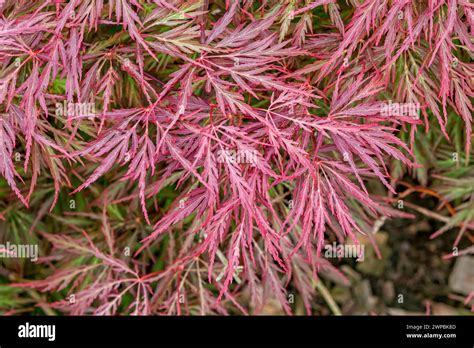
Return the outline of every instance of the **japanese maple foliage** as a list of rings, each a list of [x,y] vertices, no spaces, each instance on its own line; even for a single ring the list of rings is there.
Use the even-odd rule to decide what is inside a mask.
[[[418,131],[426,131],[432,118],[447,139],[449,118],[461,118],[464,129],[463,140],[465,154],[470,153],[472,130],[474,4],[468,0],[320,0],[316,1],[190,0],[76,0],[66,1],[6,0],[1,4],[0,29],[0,171],[9,187],[11,204],[3,213],[7,218],[11,210],[36,211],[27,231],[39,237],[42,254],[39,274],[33,275],[23,268],[15,286],[42,290],[47,295],[46,308],[74,314],[194,314],[261,313],[268,295],[277,299],[286,314],[295,311],[288,299],[288,289],[295,289],[309,314],[319,275],[347,283],[346,277],[321,255],[326,241],[357,241],[360,234],[371,236],[380,218],[411,216],[389,205],[382,195],[395,194],[392,162],[407,170],[418,165],[412,149]],[[388,101],[420,105],[422,118],[381,112]],[[76,106],[93,105],[93,114],[77,113]],[[411,136],[397,137],[401,130]]]

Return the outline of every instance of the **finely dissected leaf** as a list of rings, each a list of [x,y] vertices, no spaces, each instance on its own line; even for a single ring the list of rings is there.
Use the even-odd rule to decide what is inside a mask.
[[[15,169],[14,164],[12,160],[13,152],[15,145],[15,137],[14,130],[9,121],[2,117],[0,120],[0,172],[5,179],[6,179],[8,184],[21,201],[27,206],[29,206],[25,199],[22,195],[15,182],[15,177],[19,178],[19,176]]]

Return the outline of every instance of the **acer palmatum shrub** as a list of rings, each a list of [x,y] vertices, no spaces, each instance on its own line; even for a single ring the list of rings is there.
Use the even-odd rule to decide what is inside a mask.
[[[374,235],[387,218],[411,218],[408,212],[397,208],[395,185],[405,172],[419,178],[426,157],[419,155],[418,135],[438,129],[447,144],[460,144],[461,165],[472,172],[471,147],[472,126],[474,5],[467,0],[237,1],[88,0],[56,1],[7,0],[0,2],[0,97],[2,114],[0,132],[0,166],[2,177],[2,240],[40,245],[40,259],[35,265],[27,261],[5,259],[4,275],[8,281],[8,298],[13,299],[26,290],[32,303],[11,305],[9,313],[29,311],[33,304],[41,313],[102,314],[261,314],[269,297],[276,299],[284,312],[290,314],[295,310],[294,295],[310,315],[318,291],[336,315],[340,311],[319,279],[323,276],[343,284],[349,279],[322,255],[325,243],[359,243],[359,235],[367,235],[379,255]],[[464,201],[465,212],[439,232],[460,226],[461,230],[472,229],[472,188],[460,193],[448,193],[447,201]]]

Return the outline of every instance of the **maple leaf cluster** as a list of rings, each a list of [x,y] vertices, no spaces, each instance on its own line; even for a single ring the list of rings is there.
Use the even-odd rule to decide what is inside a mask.
[[[322,275],[346,284],[349,280],[321,254],[325,244],[333,241],[358,243],[359,235],[367,235],[377,249],[373,235],[380,218],[411,216],[391,205],[385,195],[396,195],[393,163],[407,171],[419,166],[412,148],[418,134],[434,126],[449,140],[449,120],[460,119],[465,132],[460,135],[465,153],[471,152],[472,121],[474,5],[468,0],[382,0],[318,1],[190,0],[4,0],[0,6],[0,173],[7,185],[3,190],[9,202],[1,214],[8,226],[0,238],[28,238],[41,246],[41,272],[32,275],[24,263],[14,286],[44,292],[51,301],[39,307],[75,314],[196,314],[261,313],[269,296],[276,299],[284,312],[291,315],[295,307],[288,300],[289,290],[299,294],[306,312],[311,314],[316,282]],[[417,106],[417,113],[406,113],[386,108],[388,103]]]

